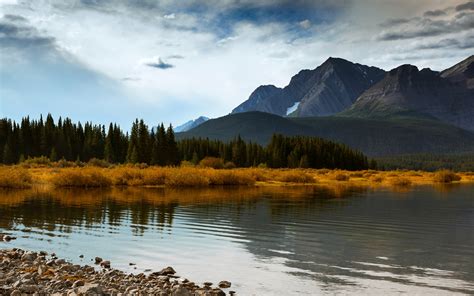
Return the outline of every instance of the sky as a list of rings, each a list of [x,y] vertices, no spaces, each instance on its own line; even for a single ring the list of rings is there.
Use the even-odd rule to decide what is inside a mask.
[[[142,118],[151,125],[163,122],[177,125],[202,115],[213,118],[225,115],[242,102],[260,85],[271,84],[282,87],[288,84],[292,76],[304,69],[314,69],[329,57],[340,57],[355,62],[389,70],[402,64],[413,64],[421,68],[429,67],[434,70],[442,70],[474,54],[474,1],[462,0],[273,0],[215,0],[201,1],[195,0],[163,1],[141,0],[0,0],[0,116],[18,120],[27,115],[34,118],[49,112],[55,117],[70,117],[75,121],[91,121],[103,124],[116,122],[127,128],[135,118]]]

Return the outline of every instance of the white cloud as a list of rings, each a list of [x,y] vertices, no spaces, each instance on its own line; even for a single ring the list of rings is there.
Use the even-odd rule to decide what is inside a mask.
[[[299,23],[300,26],[304,29],[309,29],[311,26],[311,20],[310,22],[307,18],[306,20],[304,20],[300,22]]]
[[[171,14],[164,15],[163,17],[166,19],[175,19],[176,17],[175,13],[171,13]]]

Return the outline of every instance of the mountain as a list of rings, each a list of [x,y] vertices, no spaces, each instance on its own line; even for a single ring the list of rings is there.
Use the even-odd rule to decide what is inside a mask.
[[[232,113],[237,113],[246,112],[250,110],[257,110],[259,104],[268,98],[273,96],[282,91],[282,89],[277,87],[273,85],[263,85],[254,90],[248,99],[233,110]]]
[[[272,85],[261,86],[256,89],[245,102],[234,109],[231,113],[238,113],[252,111],[259,111],[271,113],[283,116],[295,116],[299,117],[312,116],[323,116],[335,114],[351,106],[357,97],[364,91],[383,78],[386,72],[377,68],[353,63],[343,59],[337,58],[330,58],[314,70],[302,70],[297,75],[293,76],[288,86],[282,88],[278,88]]]
[[[191,120],[185,123],[174,128],[175,132],[185,132],[196,127],[205,122],[209,120],[210,119],[204,116],[201,116],[196,119],[192,120]]]
[[[355,118],[335,116],[323,117],[286,118],[271,114],[259,112],[248,112],[244,113],[233,114],[210,120],[187,132],[177,134],[178,139],[197,137],[207,137],[227,141],[239,135],[244,139],[253,141],[262,144],[267,144],[272,134],[315,136],[343,143],[360,150],[370,156],[379,156],[424,153],[449,153],[474,151],[474,133],[459,128],[430,118],[420,118],[405,116],[392,117],[387,119],[361,118]]]
[[[465,87],[469,89],[474,89],[474,55],[471,55],[470,57],[452,67],[445,70],[441,72],[441,77],[449,79],[452,83],[458,83]]]
[[[231,140],[240,135],[247,140],[264,144],[268,141],[274,133],[279,133],[287,135],[312,135],[312,129],[294,122],[282,117],[273,114],[255,111],[242,113],[232,114],[222,117],[216,119],[212,119],[189,131],[184,133],[180,133],[176,134],[177,138],[185,138],[196,137],[218,139],[226,141]]]
[[[418,70],[417,66],[409,65],[403,65],[388,72],[382,80],[374,85],[359,96],[354,104],[346,111],[342,112],[343,116],[373,118],[380,118],[403,113],[420,114],[420,116],[429,116],[465,129],[474,131],[474,90],[467,88],[459,83],[454,83],[450,79],[444,78],[437,72],[427,69]]]

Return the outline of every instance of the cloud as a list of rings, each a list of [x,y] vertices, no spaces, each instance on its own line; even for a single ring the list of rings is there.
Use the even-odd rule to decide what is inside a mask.
[[[141,80],[140,78],[132,77],[125,77],[121,79],[122,81],[129,82],[129,81],[132,82],[140,81]]]
[[[152,58],[151,60],[144,62],[145,65],[151,67],[160,69],[164,70],[169,69],[174,67],[174,65],[169,63],[164,62],[161,58]]]
[[[380,24],[381,27],[388,27],[399,26],[399,25],[408,23],[412,21],[414,19],[402,18],[398,18],[394,19],[390,19],[385,21]]]
[[[176,17],[175,13],[171,13],[171,14],[164,15],[163,17],[166,19],[175,19]]]
[[[467,2],[463,4],[456,6],[456,11],[457,11],[474,10],[474,1],[471,1]]]
[[[305,20],[304,20],[298,23],[303,29],[309,29],[311,26],[311,22],[307,19]]]
[[[8,21],[15,22],[27,22],[27,19],[25,17],[18,15],[7,14],[3,16],[3,19]]]
[[[14,48],[18,50],[24,50],[31,47],[50,47],[52,48],[56,47],[56,42],[55,38],[43,35],[34,27],[27,23],[27,19],[21,16],[7,14],[7,15],[0,19],[0,47],[7,48]]]
[[[421,44],[415,47],[417,49],[427,49],[431,50],[436,49],[470,49],[474,48],[474,33],[473,35],[463,36],[462,35],[460,39],[449,38],[438,40],[433,41]]]
[[[428,10],[430,11],[426,11],[423,15],[426,17],[434,17],[443,16],[447,14],[444,10]]]
[[[169,59],[184,59],[184,56],[175,54],[176,55],[170,55],[165,58]]]
[[[378,37],[378,40],[387,41],[410,39],[424,37],[431,37],[440,35],[460,32],[474,29],[474,13],[459,13],[454,15],[450,19],[442,20],[433,20],[429,18],[415,19],[408,21],[409,25],[395,28],[391,30],[382,32]]]

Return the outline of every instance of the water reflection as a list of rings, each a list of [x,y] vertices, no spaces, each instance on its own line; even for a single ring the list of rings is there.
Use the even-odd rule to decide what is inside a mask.
[[[313,187],[286,187],[190,189],[182,190],[135,188],[99,190],[46,190],[0,191],[0,230],[20,237],[13,245],[26,248],[54,250],[61,255],[79,262],[78,255],[85,254],[89,259],[97,255],[111,259],[116,267],[127,269],[130,262],[138,263],[138,271],[170,265],[176,266],[181,273],[198,280],[212,280],[229,279],[235,283],[234,287],[244,295],[273,295],[285,290],[288,295],[348,293],[397,293],[401,292],[445,294],[474,292],[474,211],[473,186],[463,186],[439,188],[426,187],[400,192],[374,190],[340,186],[331,188]]]

